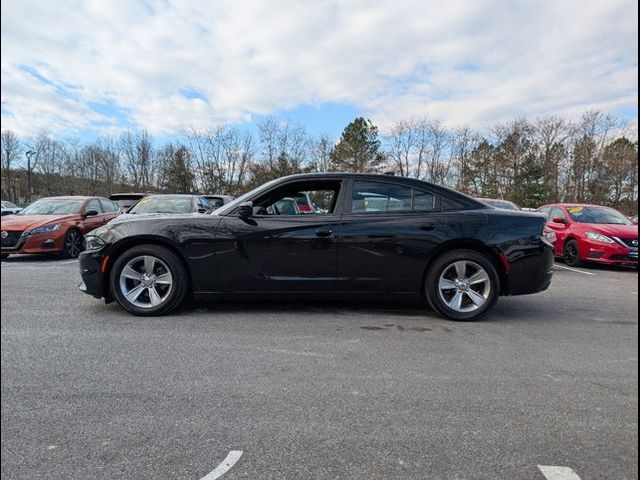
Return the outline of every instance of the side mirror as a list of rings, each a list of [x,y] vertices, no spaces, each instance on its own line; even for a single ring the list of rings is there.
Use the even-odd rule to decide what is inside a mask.
[[[206,208],[198,208],[197,212],[201,214],[205,214],[209,212]]]
[[[553,224],[554,223],[561,224],[567,224],[567,222],[565,218],[563,217],[556,217],[552,219]]]
[[[242,218],[248,218],[252,216],[253,214],[253,202],[249,201],[241,204],[240,205],[238,209],[238,213],[241,219]]]
[[[99,212],[96,210],[86,210],[84,216],[87,217],[91,216],[95,216],[99,215]]]

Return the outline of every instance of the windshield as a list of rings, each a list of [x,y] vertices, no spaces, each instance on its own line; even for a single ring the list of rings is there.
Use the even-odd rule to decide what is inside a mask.
[[[633,223],[623,215],[615,210],[604,207],[595,207],[591,206],[587,207],[579,206],[570,206],[566,208],[572,220],[579,223],[602,224],[612,224],[629,225]]]
[[[22,215],[66,215],[80,213],[80,212],[85,200],[57,199],[43,199],[37,201],[26,207],[18,214]]]
[[[140,214],[163,213],[177,214],[192,213],[193,211],[192,197],[184,197],[154,196],[144,198],[134,205],[127,213],[132,214]]]
[[[1,204],[3,208],[17,208],[17,206],[16,205],[12,203],[7,201],[2,201]]]

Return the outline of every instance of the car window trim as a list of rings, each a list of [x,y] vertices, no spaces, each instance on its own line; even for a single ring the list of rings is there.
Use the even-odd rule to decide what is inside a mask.
[[[258,192],[255,196],[247,200],[252,202],[257,198],[267,194],[270,192],[294,183],[314,183],[326,181],[328,182],[333,181],[339,184],[338,198],[335,203],[334,211],[329,213],[300,214],[292,215],[252,215],[252,217],[264,219],[267,218],[316,218],[334,216],[344,214],[344,209],[345,197],[348,184],[348,180],[344,178],[328,177],[320,177],[318,178],[301,180],[297,179],[275,185],[272,189],[269,189]],[[238,217],[238,212],[239,207],[224,215],[227,216]]]
[[[427,188],[419,188],[410,184],[405,184],[386,179],[374,180],[355,178],[349,178],[349,193],[346,199],[346,203],[344,213],[347,215],[372,215],[419,214],[423,214],[441,213],[442,209],[442,197],[440,193],[437,193]],[[387,184],[398,187],[407,188],[411,190],[411,198],[412,208],[409,210],[392,210],[372,212],[353,212],[353,192],[355,183],[359,181],[369,183],[380,183]],[[413,210],[414,198],[414,192],[415,190],[432,195],[434,198],[434,206],[433,210]]]

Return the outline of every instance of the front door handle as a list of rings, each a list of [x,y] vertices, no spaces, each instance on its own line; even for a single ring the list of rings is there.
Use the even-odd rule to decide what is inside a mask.
[[[333,235],[333,230],[332,230],[328,228],[320,228],[315,231],[315,235],[318,237],[329,237]]]

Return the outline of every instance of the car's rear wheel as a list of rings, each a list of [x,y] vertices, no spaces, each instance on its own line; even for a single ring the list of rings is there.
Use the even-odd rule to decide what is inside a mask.
[[[564,251],[564,258],[565,262],[568,266],[575,267],[579,267],[583,265],[583,262],[580,260],[578,243],[574,240],[570,240],[565,244]]]
[[[460,321],[472,321],[480,319],[491,311],[495,305],[499,296],[500,288],[500,281],[498,273],[491,259],[481,253],[471,250],[461,249],[448,252],[435,259],[429,268],[425,284],[427,300],[436,313],[448,319]]]
[[[110,276],[110,287],[116,301],[126,310],[136,315],[143,316],[153,316],[166,314],[179,306],[186,296],[188,285],[188,274],[182,261],[171,251],[163,247],[155,245],[142,245],[125,251],[114,263]]]
[[[84,247],[82,235],[78,230],[74,229],[70,229],[66,234],[64,238],[63,246],[63,250],[59,253],[62,258],[77,258],[79,254],[83,251]]]

